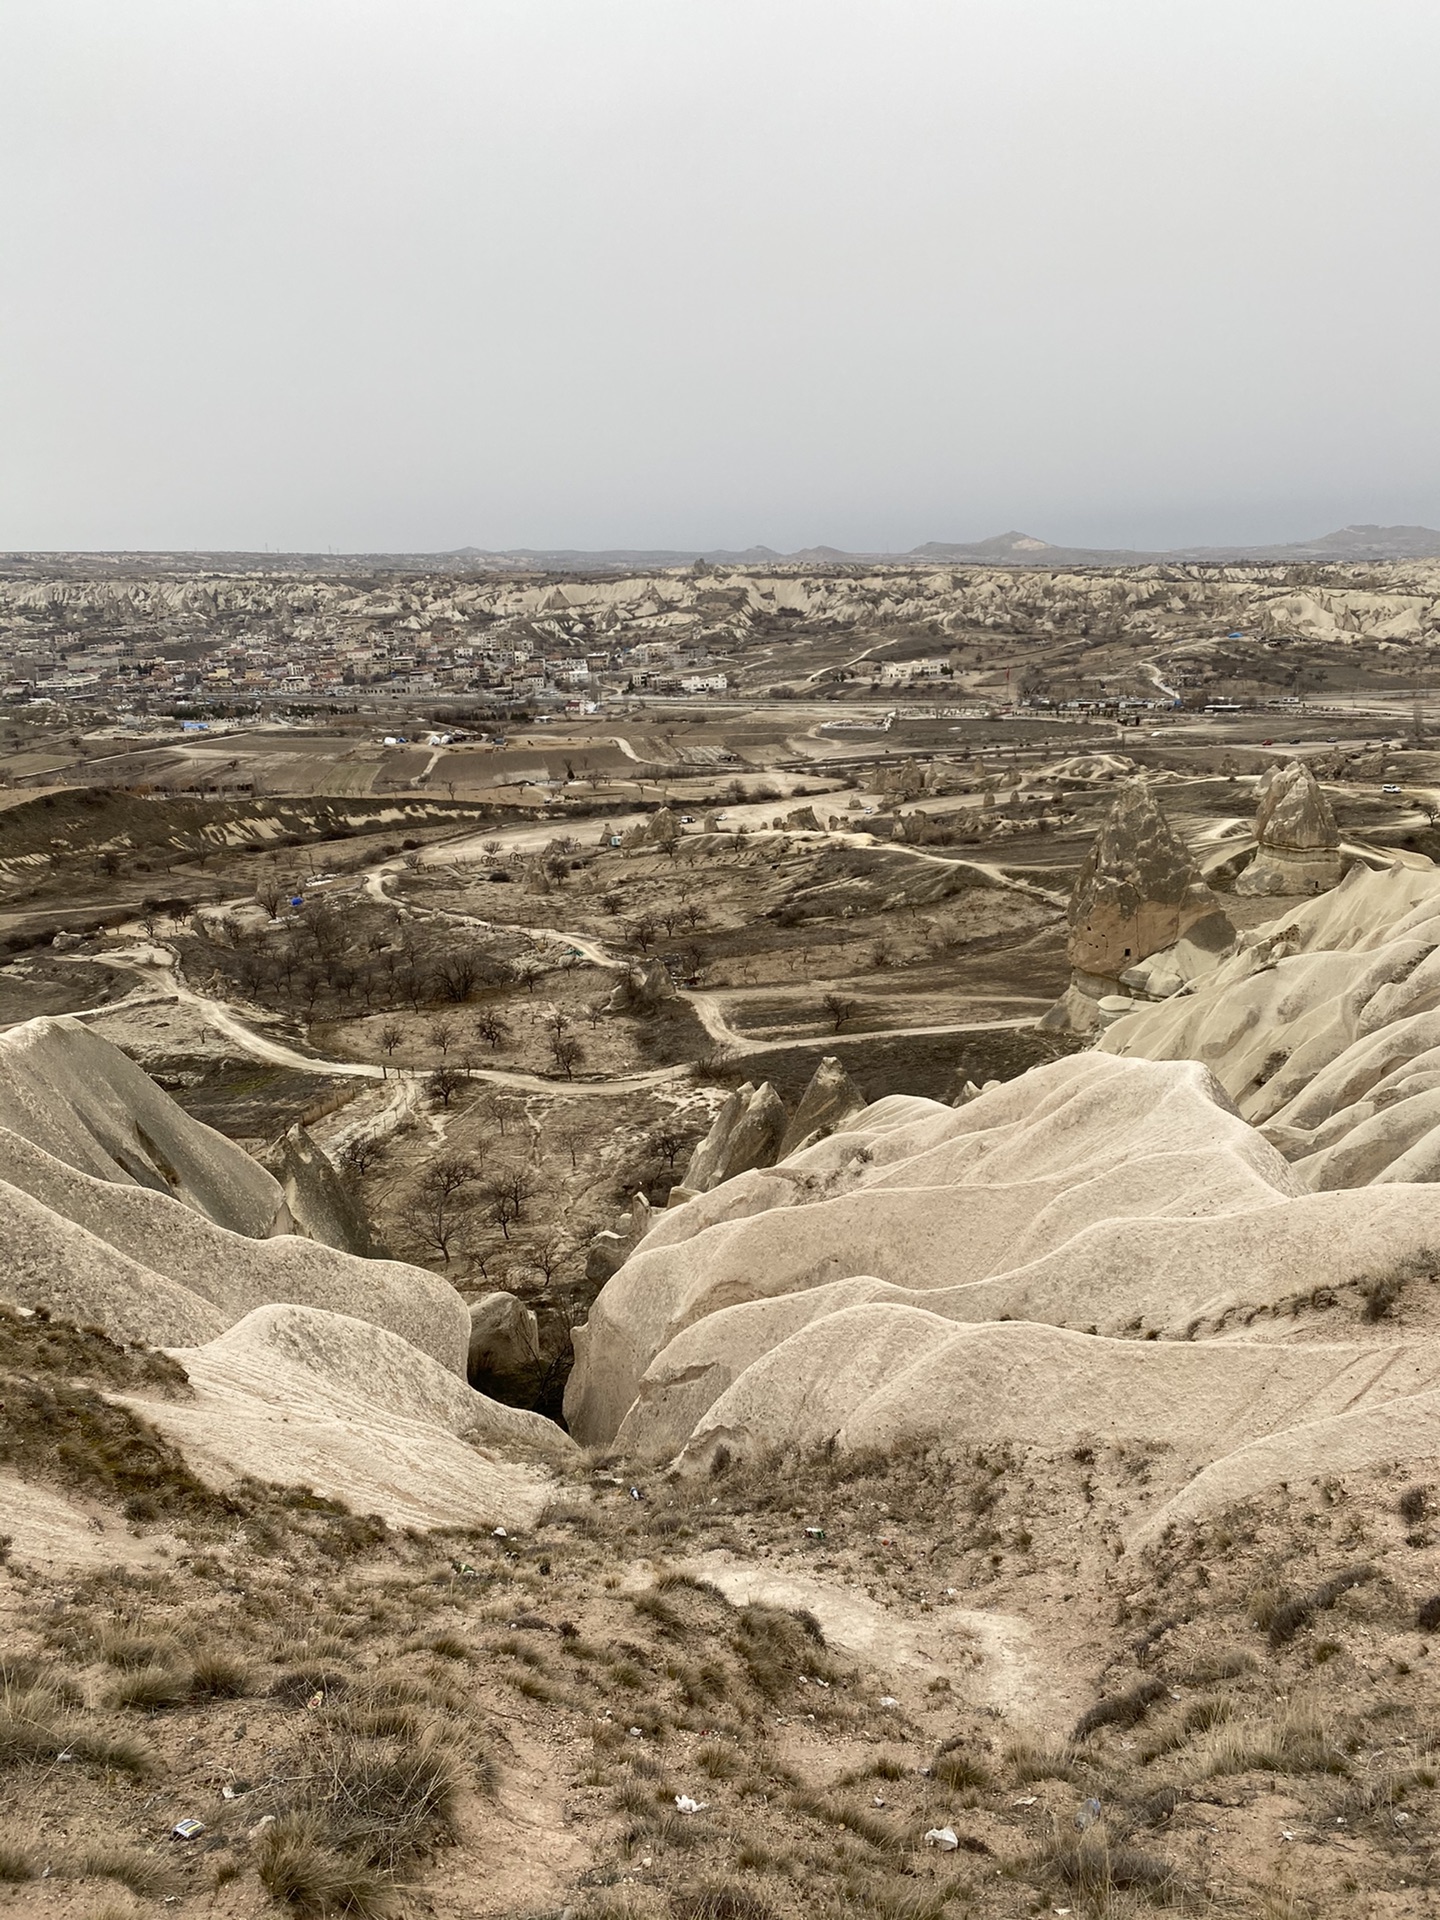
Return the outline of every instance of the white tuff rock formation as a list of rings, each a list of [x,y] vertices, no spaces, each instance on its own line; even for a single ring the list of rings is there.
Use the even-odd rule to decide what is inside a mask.
[[[1310,768],[1297,760],[1285,766],[1269,768],[1258,783],[1255,827],[1257,850],[1254,860],[1242,870],[1235,883],[1236,893],[1244,895],[1302,895],[1323,892],[1339,883],[1342,867],[1339,831],[1329,802]]]

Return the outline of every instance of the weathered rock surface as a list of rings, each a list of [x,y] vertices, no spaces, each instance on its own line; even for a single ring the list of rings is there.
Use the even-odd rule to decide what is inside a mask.
[[[1219,1079],[1194,1059],[1118,1057],[1109,1048],[1168,1032],[1174,1051],[1201,1041],[1243,1106],[1258,1098],[1252,1051],[1266,1039],[1263,1009],[1286,1004],[1321,1044],[1319,1072],[1298,1063],[1290,1126],[1340,1112],[1405,1055],[1418,1030],[1395,1033],[1382,1058],[1350,1058],[1345,1034],[1373,1012],[1377,1035],[1440,1016],[1440,876],[1356,874],[1227,961],[1188,995],[1123,1021],[1104,1045],[987,1090],[957,1110],[914,1099],[881,1100],[814,1145],[702,1195],[657,1221],[578,1329],[566,1416],[582,1444],[612,1442],[705,1471],[719,1453],[825,1445],[856,1450],[916,1444],[957,1453],[995,1440],[1052,1450],[1098,1432],[1154,1443],[1153,1474],[1133,1508],[1137,1530],[1319,1471],[1440,1455],[1440,1350],[1430,1338],[1372,1329],[1358,1309],[1375,1275],[1434,1272],[1440,1240],[1440,1185],[1391,1170],[1340,1190],[1312,1182],[1241,1115]],[[1431,1063],[1411,1096],[1440,1124],[1440,1024]],[[1327,1081],[1326,1054],[1345,1069]]]
[[[266,1155],[268,1166],[280,1182],[286,1208],[296,1233],[342,1251],[372,1259],[379,1254],[368,1223],[330,1161],[303,1126],[296,1123]]]
[[[276,1179],[233,1142],[187,1115],[126,1054],[91,1032],[81,1020],[68,1017],[29,1020],[0,1034],[0,1125],[75,1169],[101,1179],[166,1195],[223,1227],[251,1237],[289,1230],[281,1190]]]
[[[301,1482],[405,1525],[524,1523],[548,1497],[547,1463],[573,1447],[554,1424],[489,1400],[464,1384],[471,1318],[455,1290],[432,1274],[394,1261],[359,1258],[322,1242],[269,1229],[288,1216],[277,1181],[223,1137],[192,1121],[124,1055],[74,1021],[41,1020],[0,1035],[0,1300],[103,1329],[116,1339],[183,1350],[196,1397],[140,1409],[177,1439],[197,1472],[219,1485],[247,1472],[266,1479]],[[263,1238],[217,1223],[217,1213],[248,1222]],[[312,1191],[308,1171],[296,1191]]]
[[[821,1061],[805,1090],[780,1142],[777,1158],[782,1158],[832,1133],[864,1108],[866,1103],[837,1058],[827,1055]]]
[[[704,1139],[696,1146],[679,1184],[699,1194],[751,1169],[768,1166],[774,1162],[787,1126],[784,1105],[768,1081],[758,1088],[747,1082],[728,1097]]]
[[[1309,766],[1295,760],[1287,765],[1269,769],[1258,784],[1255,829],[1257,848],[1255,859],[1237,876],[1235,891],[1243,895],[1289,895],[1321,893],[1338,884],[1342,870],[1339,830],[1330,804]]]
[[[1176,949],[1183,938],[1192,950],[1214,958],[1232,942],[1235,933],[1219,897],[1207,886],[1146,785],[1137,781],[1123,787],[1078,875],[1069,903],[1067,952],[1073,969],[1070,990],[1045,1019],[1045,1026],[1087,1033],[1107,1023],[1102,1001],[1125,994],[1121,978],[1158,953]]]
[[[532,1404],[544,1372],[537,1316],[514,1295],[502,1290],[473,1301],[469,1306],[470,1331],[467,1361],[467,1379],[477,1391],[511,1406]]]
[[[644,1014],[652,1012],[664,1001],[676,997],[676,988],[668,970],[661,959],[652,959],[628,967],[606,1000],[606,1011],[614,1013]]]

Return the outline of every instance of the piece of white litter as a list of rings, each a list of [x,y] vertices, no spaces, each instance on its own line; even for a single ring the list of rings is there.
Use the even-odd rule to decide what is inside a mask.
[[[924,1838],[926,1844],[935,1846],[944,1851],[956,1850],[959,1844],[957,1836],[953,1830],[948,1828],[932,1828],[925,1833]]]
[[[498,1526],[492,1531],[492,1537],[504,1539],[509,1537],[507,1531],[504,1527]]]
[[[1293,1841],[1295,1837],[1294,1832],[1290,1830],[1282,1830],[1281,1838],[1286,1841]]]
[[[628,1729],[628,1733],[630,1737],[643,1737],[643,1730],[637,1726],[633,1726]]]
[[[677,1810],[682,1814],[692,1814],[708,1809],[709,1803],[698,1802],[686,1794],[678,1794],[674,1797]]]
[[[1037,1796],[1022,1796],[1011,1803],[1015,1807],[1029,1807],[1037,1804]]]
[[[881,1697],[879,1701],[880,1707],[884,1709],[891,1709],[898,1708],[899,1704],[898,1699],[892,1696],[887,1695]]]

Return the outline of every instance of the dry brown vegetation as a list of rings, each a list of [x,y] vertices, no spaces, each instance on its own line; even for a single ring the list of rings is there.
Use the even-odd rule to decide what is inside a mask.
[[[401,1534],[296,1490],[248,1488],[199,1508],[154,1464],[155,1517],[131,1525],[139,1563],[49,1574],[14,1560],[0,1575],[0,1763],[6,1795],[0,1875],[17,1887],[108,1885],[130,1898],[238,1916],[408,1913],[611,1916],[1023,1916],[1056,1904],[1111,1917],[1162,1905],[1187,1914],[1262,1915],[1287,1885],[1295,1915],[1341,1920],[1362,1890],[1405,1916],[1433,1901],[1440,1759],[1422,1606],[1440,1585],[1434,1545],[1411,1546],[1429,1490],[1379,1473],[1282,1493],[1173,1536],[1139,1562],[1115,1548],[1139,1453],[1096,1445],[1056,1459],[994,1449],[952,1460],[923,1450],[887,1460],[823,1453],[731,1464],[693,1481],[643,1475],[620,1460],[582,1460],[546,1518],[526,1535]],[[968,1656],[938,1673],[844,1653],[805,1605],[734,1604],[703,1570],[729,1556],[815,1592],[861,1595],[905,1622],[972,1605],[1032,1621],[1035,1692],[1023,1711],[998,1714]],[[24,1321],[8,1328],[9,1381],[98,1366],[90,1335]],[[924,1843],[941,1826],[958,1836],[951,1853]],[[205,1823],[194,1841],[170,1837],[187,1816]]]

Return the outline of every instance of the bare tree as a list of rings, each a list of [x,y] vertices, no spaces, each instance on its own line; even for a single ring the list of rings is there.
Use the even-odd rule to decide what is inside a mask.
[[[445,957],[436,968],[436,981],[446,996],[458,1005],[467,1001],[479,979],[480,969],[477,956],[463,951]]]
[[[457,1030],[450,1020],[442,1016],[431,1023],[430,1030],[430,1038],[442,1056],[442,1060],[457,1037]]]
[[[552,1038],[551,1049],[556,1066],[563,1071],[567,1080],[573,1079],[575,1069],[584,1064],[586,1056],[582,1043],[572,1035],[559,1033]]]
[[[679,1154],[689,1143],[689,1136],[675,1124],[667,1122],[661,1124],[650,1137],[649,1144],[653,1151],[664,1160],[667,1168],[673,1169]]]
[[[448,1266],[452,1245],[476,1199],[475,1186],[481,1169],[472,1157],[450,1152],[434,1157],[404,1199],[401,1218],[414,1239],[437,1253]]]
[[[286,896],[286,891],[278,879],[272,876],[268,876],[262,879],[255,892],[255,899],[273,922],[278,916],[279,909]]]
[[[488,1010],[478,1016],[475,1025],[476,1036],[493,1051],[510,1039],[510,1027],[498,1014]]]
[[[526,1205],[533,1196],[533,1183],[524,1169],[513,1169],[491,1181],[487,1190],[487,1197],[491,1219],[501,1229],[503,1237],[508,1241],[510,1236],[510,1226],[522,1222]]]
[[[465,1084],[468,1076],[458,1066],[446,1064],[430,1073],[427,1080],[427,1086],[431,1096],[448,1109],[454,1096]]]
[[[391,1020],[382,1025],[378,1038],[380,1047],[387,1059],[391,1058],[404,1037],[403,1030],[398,1022]]]
[[[342,1174],[361,1180],[376,1162],[381,1148],[381,1142],[372,1136],[359,1135],[348,1142],[338,1158]]]
[[[858,1002],[833,990],[826,993],[822,998],[821,1005],[831,1022],[833,1031],[838,1032],[858,1012]]]
[[[560,1149],[568,1154],[572,1171],[577,1169],[579,1154],[583,1146],[588,1143],[594,1130],[591,1124],[575,1117],[547,1128],[548,1136]]]

